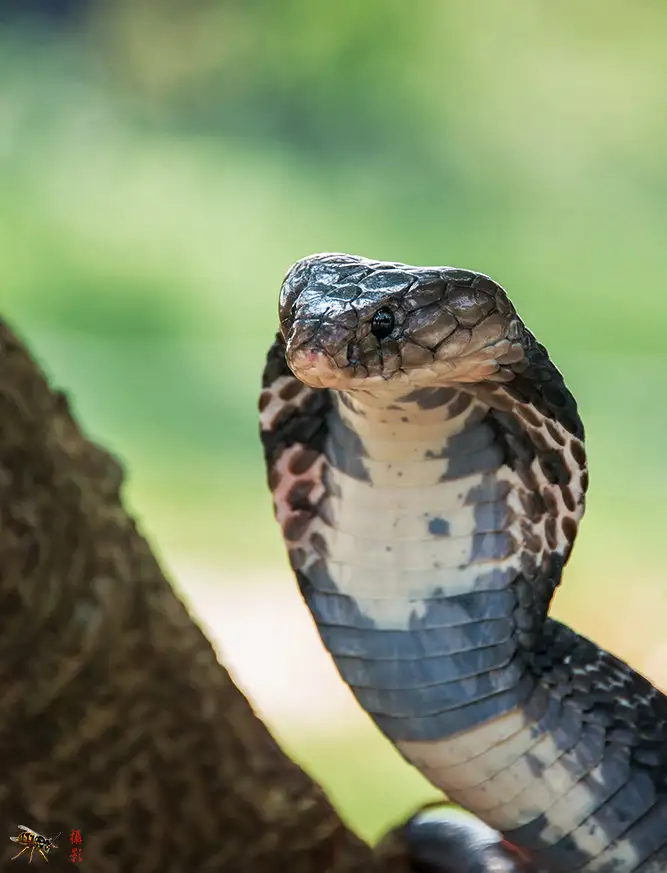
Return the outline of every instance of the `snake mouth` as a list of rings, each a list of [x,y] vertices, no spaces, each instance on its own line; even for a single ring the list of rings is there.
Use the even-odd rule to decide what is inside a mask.
[[[393,360],[373,372],[366,364],[353,362],[339,364],[323,350],[297,349],[287,355],[288,364],[294,375],[304,384],[313,388],[346,391],[382,391],[401,394],[407,385],[417,387],[441,386],[512,381],[514,373],[503,369],[503,363],[508,363],[509,351],[513,361],[523,358],[523,351],[511,352],[511,344],[504,340],[478,347],[468,354],[448,359],[424,356],[423,362],[418,365],[403,365]]]
[[[352,359],[344,360],[333,358],[323,349],[303,348],[288,351],[286,356],[289,367],[297,378],[309,387],[322,389],[341,390],[368,389],[372,387],[385,386],[391,381],[394,385],[405,384],[408,379],[408,374],[399,369],[393,369],[388,366],[384,368],[380,365],[379,372],[371,372],[368,366]]]

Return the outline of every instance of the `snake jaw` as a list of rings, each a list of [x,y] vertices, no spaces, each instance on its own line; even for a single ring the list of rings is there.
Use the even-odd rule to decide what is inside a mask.
[[[507,365],[523,359],[523,349],[505,338],[483,345],[479,342],[470,343],[470,337],[455,337],[452,344],[444,343],[434,352],[406,340],[400,353],[372,355],[368,349],[351,363],[349,352],[344,350],[333,356],[326,351],[310,346],[294,348],[288,343],[286,357],[290,369],[299,380],[309,387],[344,391],[375,390],[400,394],[406,386],[427,387],[512,381],[514,374]],[[468,352],[461,352],[466,346],[472,346]]]
[[[313,388],[334,388],[337,382],[349,381],[354,375],[352,367],[338,367],[325,352],[311,348],[298,348],[293,351],[288,343],[286,355],[289,367],[297,378],[306,385]]]
[[[372,388],[380,386],[384,389],[391,379],[397,393],[403,392],[408,381],[407,374],[399,370],[371,375],[363,365],[351,366],[339,366],[323,352],[299,349],[292,354],[286,356],[291,370],[300,381],[310,388],[346,391]]]

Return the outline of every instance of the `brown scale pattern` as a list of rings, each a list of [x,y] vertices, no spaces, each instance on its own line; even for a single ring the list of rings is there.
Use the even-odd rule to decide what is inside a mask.
[[[288,546],[288,553],[292,567],[296,570],[302,567],[306,556],[305,543],[312,520],[322,508],[323,449],[326,436],[326,414],[332,404],[328,392],[307,387],[292,375],[285,360],[285,344],[278,334],[268,354],[263,376],[263,388],[260,398],[260,434],[265,452],[269,485],[274,497],[274,508]]]

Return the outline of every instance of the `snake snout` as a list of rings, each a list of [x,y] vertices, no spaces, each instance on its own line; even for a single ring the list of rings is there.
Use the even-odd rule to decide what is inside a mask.
[[[335,387],[336,381],[350,375],[346,350],[349,343],[348,332],[335,325],[329,325],[310,320],[295,322],[288,335],[286,345],[286,360],[293,373],[303,382],[312,387]]]

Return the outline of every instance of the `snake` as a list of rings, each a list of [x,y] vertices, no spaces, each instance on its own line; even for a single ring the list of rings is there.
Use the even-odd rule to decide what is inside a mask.
[[[279,329],[266,356],[259,402],[260,432],[274,510],[299,589],[339,673],[363,709],[403,757],[450,800],[498,832],[538,869],[556,873],[662,873],[667,870],[667,698],[654,684],[617,657],[548,614],[584,514],[588,475],[583,426],[575,399],[547,351],[523,322],[503,288],[487,275],[453,267],[420,267],[339,253],[321,253],[301,259],[288,270],[279,294]]]

